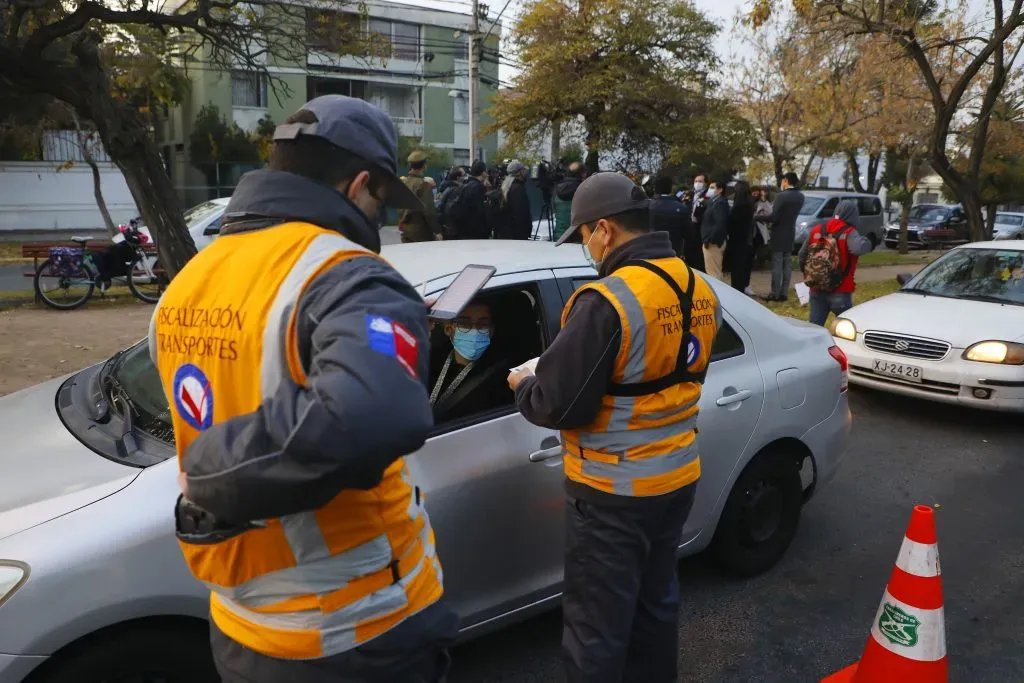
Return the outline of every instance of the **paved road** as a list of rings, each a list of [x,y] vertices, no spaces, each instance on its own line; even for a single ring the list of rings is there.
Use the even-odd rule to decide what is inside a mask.
[[[705,557],[684,560],[679,567],[686,597],[680,625],[680,681],[707,683],[815,681],[855,660],[861,651],[915,503],[938,504],[937,517],[944,586],[951,681],[977,683],[1021,681],[1024,662],[1024,497],[1020,494],[1024,475],[1024,428],[1019,418],[971,412],[853,389],[855,425],[847,458],[833,484],[807,505],[797,539],[780,565],[756,579],[738,583],[718,577]],[[455,649],[452,683],[539,683],[562,680],[557,657],[561,615],[557,611]]]

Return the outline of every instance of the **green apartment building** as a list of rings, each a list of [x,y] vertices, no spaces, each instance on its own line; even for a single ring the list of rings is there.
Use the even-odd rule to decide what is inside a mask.
[[[467,36],[472,24],[472,16],[462,13],[376,0],[365,5],[368,16],[354,14],[353,2],[342,3],[339,10],[325,10],[322,3],[306,8],[306,24],[295,28],[306,32],[306,57],[304,63],[287,62],[275,56],[272,49],[267,57],[267,71],[278,83],[276,94],[268,85],[266,75],[246,70],[221,71],[202,64],[188,67],[191,89],[182,104],[170,111],[161,131],[164,159],[185,206],[229,193],[244,168],[226,162],[217,188],[210,188],[206,177],[188,158],[189,136],[200,108],[210,103],[246,131],[253,131],[260,119],[268,115],[278,124],[308,100],[323,94],[336,93],[367,99],[391,115],[399,135],[451,150],[455,164],[468,164],[474,157],[490,161],[499,143],[495,134],[477,139],[475,154],[471,154],[469,137],[468,68]],[[383,38],[388,57],[370,59],[340,55],[325,27],[339,21],[349,22]],[[498,23],[485,40],[479,65],[478,124],[480,130],[490,122],[486,114],[491,99],[498,90],[498,51],[501,27]],[[490,28],[490,20],[480,20],[482,34]]]

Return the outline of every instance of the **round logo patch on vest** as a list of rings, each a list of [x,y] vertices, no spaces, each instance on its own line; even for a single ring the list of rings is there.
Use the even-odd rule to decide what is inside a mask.
[[[179,414],[186,423],[195,429],[202,431],[207,429],[212,425],[214,397],[210,383],[203,371],[195,365],[190,363],[180,366],[176,371],[173,382],[173,392],[175,405]]]
[[[695,335],[691,335],[688,345],[687,352],[687,367],[694,365],[700,358],[700,341]]]

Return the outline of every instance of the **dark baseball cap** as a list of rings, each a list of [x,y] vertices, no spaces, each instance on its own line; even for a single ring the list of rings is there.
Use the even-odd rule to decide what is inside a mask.
[[[423,205],[414,193],[400,180],[397,170],[398,147],[396,130],[390,118],[378,108],[363,100],[335,94],[314,98],[300,108],[314,114],[318,121],[314,123],[288,123],[277,126],[273,140],[293,140],[303,134],[319,137],[340,148],[358,156],[377,167],[388,175],[385,205],[393,207],[412,210],[423,209]]]
[[[592,175],[581,183],[573,197],[571,207],[570,226],[556,242],[556,246],[564,243],[576,233],[582,223],[590,223],[635,209],[647,208],[649,203],[646,193],[627,176],[612,172],[604,172]]]

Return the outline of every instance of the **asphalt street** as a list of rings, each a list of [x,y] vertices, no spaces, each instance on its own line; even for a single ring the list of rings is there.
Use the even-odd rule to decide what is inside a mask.
[[[854,389],[850,391],[855,423],[846,458],[835,480],[805,506],[798,536],[780,565],[753,580],[734,581],[718,576],[706,556],[681,561],[680,574],[684,595],[680,624],[680,682],[814,682],[858,659],[894,563],[913,504],[935,505],[944,588],[950,680],[956,683],[1006,683],[1024,681],[1024,498],[1024,424],[1019,417],[978,412]],[[454,649],[452,683],[538,683],[562,680],[559,661],[560,613],[555,611]]]

